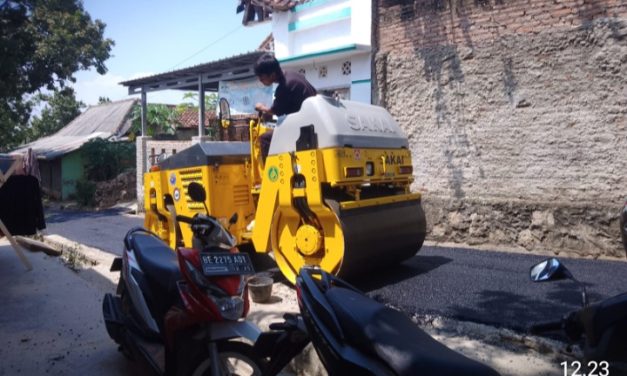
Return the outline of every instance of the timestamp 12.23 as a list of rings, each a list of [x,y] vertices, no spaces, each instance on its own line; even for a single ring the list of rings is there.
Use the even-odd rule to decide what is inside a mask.
[[[562,367],[564,376],[611,376],[610,374],[609,363],[606,361],[590,361],[586,363],[583,363],[579,361],[575,361],[567,362],[565,361],[560,363]]]

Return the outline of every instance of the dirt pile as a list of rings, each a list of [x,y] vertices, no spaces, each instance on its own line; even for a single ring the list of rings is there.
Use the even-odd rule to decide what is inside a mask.
[[[106,181],[97,183],[96,190],[94,196],[96,208],[107,208],[122,202],[132,201],[136,199],[136,174],[134,170],[130,170],[120,174],[113,179]]]

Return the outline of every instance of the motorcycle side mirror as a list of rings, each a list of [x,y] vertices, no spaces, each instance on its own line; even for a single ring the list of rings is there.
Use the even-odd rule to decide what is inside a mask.
[[[229,222],[229,225],[231,225],[235,224],[238,220],[238,215],[239,214],[235,213],[230,217],[228,224]]]
[[[227,230],[230,230],[231,226],[236,223],[237,223],[238,219],[238,215],[236,211],[230,218],[228,222],[228,226]]]
[[[564,278],[571,279],[581,286],[582,304],[584,307],[588,305],[587,294],[585,286],[583,283],[574,278],[572,274],[557,258],[549,258],[531,267],[530,272],[530,277],[533,282],[540,282],[566,279]]]
[[[196,182],[191,182],[188,186],[188,193],[191,199],[196,202],[204,202],[206,199],[206,193],[203,186],[200,184]]]
[[[531,267],[530,272],[530,277],[533,282],[540,282],[564,279],[565,278],[573,279],[572,275],[564,265],[556,258],[549,258]]]

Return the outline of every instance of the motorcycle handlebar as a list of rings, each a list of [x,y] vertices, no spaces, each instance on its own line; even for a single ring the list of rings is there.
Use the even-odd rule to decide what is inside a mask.
[[[282,331],[286,331],[294,327],[292,325],[288,323],[271,323],[268,327],[272,330]]]
[[[555,321],[551,321],[540,323],[534,324],[529,328],[529,332],[533,334],[538,334],[546,332],[555,331],[561,330],[563,327],[562,322],[563,324],[562,320],[557,320]]]
[[[187,216],[181,215],[177,215],[176,218],[177,220],[185,223],[189,223],[191,224],[193,220],[193,218]]]

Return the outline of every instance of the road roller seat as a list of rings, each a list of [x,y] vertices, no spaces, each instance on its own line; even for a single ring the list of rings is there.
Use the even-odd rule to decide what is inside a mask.
[[[268,154],[273,155],[304,150],[340,147],[392,149],[408,148],[408,141],[405,134],[398,124],[384,108],[377,106],[352,101],[340,100],[320,95],[307,98],[303,103],[300,111],[286,116],[275,130]]]
[[[236,158],[243,159],[249,157],[250,144],[246,141],[232,141],[228,142],[218,141],[207,141],[195,144],[181,151],[158,163],[161,170],[172,170],[191,167],[195,166],[212,165],[216,162],[221,162],[226,158]]]

